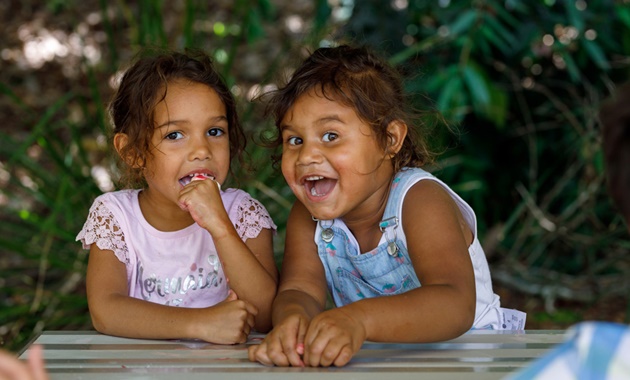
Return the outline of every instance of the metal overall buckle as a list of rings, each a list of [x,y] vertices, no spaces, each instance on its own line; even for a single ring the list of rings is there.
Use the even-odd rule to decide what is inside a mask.
[[[334,236],[334,232],[331,227],[334,225],[334,219],[332,222],[329,226],[324,226],[321,220],[318,219],[312,216],[312,220],[317,222],[321,229],[321,237],[324,242],[329,243],[333,240]]]
[[[379,227],[380,231],[384,234],[386,239],[388,243],[386,248],[389,255],[393,257],[397,257],[399,250],[395,241],[397,237],[396,229],[399,223],[398,217],[394,216],[393,217],[387,218],[379,222]],[[393,231],[393,233],[388,233],[388,231]]]

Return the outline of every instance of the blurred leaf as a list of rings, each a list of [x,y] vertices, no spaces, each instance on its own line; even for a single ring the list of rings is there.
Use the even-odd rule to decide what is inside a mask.
[[[596,64],[599,67],[603,70],[610,70],[610,65],[607,58],[606,58],[605,54],[598,44],[592,41],[586,39],[582,39],[582,43],[591,58]]]
[[[507,94],[499,89],[492,85],[490,89],[490,95],[491,97],[489,106],[487,116],[490,121],[494,122],[498,129],[502,129],[506,124],[506,122],[508,115],[509,98]]]
[[[486,13],[484,16],[484,21],[488,27],[483,28],[482,32],[485,37],[505,54],[509,54],[513,47],[518,45],[518,42],[512,33],[505,27],[501,24],[498,18]]]
[[[8,323],[17,319],[23,315],[29,312],[29,306],[22,304],[12,304],[11,307],[0,307],[0,326],[4,324]]]
[[[457,122],[461,121],[464,115],[462,108],[465,104],[463,100],[464,84],[460,76],[454,76],[447,80],[439,95],[436,103],[438,108],[447,118]]]
[[[47,108],[45,113],[41,119],[36,123],[31,134],[30,134],[29,138],[24,141],[17,150],[12,153],[12,157],[8,160],[10,165],[26,155],[26,151],[37,139],[42,134],[44,129],[47,127],[54,115],[72,99],[74,95],[73,93],[66,93],[51,106]]]
[[[459,70],[458,65],[451,65],[451,66],[444,68],[442,72],[434,73],[434,75],[430,76],[425,88],[428,93],[433,94],[439,93],[449,79],[459,74]]]
[[[584,11],[579,11],[574,0],[564,0],[566,8],[569,24],[575,27],[581,35],[584,31],[585,24],[583,14],[584,16]]]
[[[275,14],[275,8],[271,1],[267,0],[258,0],[258,6],[261,11],[262,17],[266,20],[272,20],[272,19]]]
[[[480,33],[491,43],[505,54],[509,52],[511,49],[510,45],[503,41],[496,32],[489,28],[483,28]]]
[[[626,27],[630,29],[630,6],[629,8],[627,4],[616,3],[614,7],[614,10],[616,14],[619,18],[625,25]]]
[[[600,175],[604,175],[605,171],[604,164],[604,158],[603,151],[598,149],[595,153],[593,161],[594,162],[594,166]]]
[[[500,2],[494,2],[492,9],[497,15],[497,24],[501,20],[505,22],[509,26],[514,29],[522,27],[522,21],[518,17],[519,14],[527,13],[527,7],[523,2],[519,0],[513,1],[508,0],[503,4]],[[508,29],[501,26],[501,29],[504,29],[507,35],[506,39],[512,40],[513,42],[517,42],[511,37],[512,33],[508,32]]]
[[[481,71],[478,65],[474,64],[472,61],[463,66],[463,78],[470,93],[473,106],[475,111],[481,114],[487,114],[487,111],[490,107],[490,93],[488,87],[487,81],[484,75]]]
[[[453,23],[449,25],[449,31],[451,34],[458,35],[463,34],[471,29],[472,27],[478,19],[479,15],[478,11],[474,10],[473,8],[462,13]]]
[[[251,43],[259,39],[265,35],[264,30],[262,26],[262,21],[258,10],[254,8],[249,10],[247,14],[247,42]]]
[[[315,30],[321,31],[327,23],[330,17],[331,13],[331,9],[329,4],[327,0],[316,0],[314,20]]]
[[[98,0],[101,13],[104,15],[103,20],[103,24],[105,33],[107,37],[107,44],[110,56],[110,69],[115,70],[118,60],[118,50],[116,42],[118,39],[115,33],[115,29],[113,26],[109,16],[108,7],[109,0]]]
[[[194,0],[186,0],[185,2],[184,23],[183,28],[184,48],[191,48],[195,46],[195,42],[194,25],[198,10],[195,6]]]
[[[4,84],[4,83],[0,82],[0,93],[5,95],[12,100],[12,102],[19,106],[23,109],[25,110],[27,109],[27,105],[19,98],[11,88]]]
[[[580,70],[573,57],[571,54],[564,50],[557,53],[562,57],[562,58],[566,66],[567,71],[570,75],[571,79],[574,83],[578,83],[581,81],[581,77]]]
[[[437,47],[439,44],[447,42],[451,37],[444,38],[436,35],[436,36],[429,37],[422,40],[406,49],[395,54],[389,58],[389,63],[395,66],[419,54],[420,53],[428,51]]]

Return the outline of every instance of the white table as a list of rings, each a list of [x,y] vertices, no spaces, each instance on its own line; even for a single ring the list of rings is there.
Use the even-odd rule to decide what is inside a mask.
[[[233,380],[246,379],[327,379],[393,380],[400,379],[500,379],[542,355],[555,345],[563,341],[564,330],[529,330],[524,331],[471,331],[456,339],[440,343],[420,344],[375,343],[367,341],[349,364],[341,368],[292,368],[266,367],[247,360],[247,345],[259,343],[263,335],[252,334],[247,344],[227,346],[196,341],[128,339],[103,335],[92,331],[45,331],[32,342],[44,346],[44,356],[51,379],[179,379],[229,379]],[[26,359],[30,344],[20,353],[20,359]]]

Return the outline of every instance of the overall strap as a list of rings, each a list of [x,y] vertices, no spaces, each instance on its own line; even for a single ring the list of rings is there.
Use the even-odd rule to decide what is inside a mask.
[[[395,175],[390,186],[390,191],[383,218],[379,223],[379,227],[387,241],[387,253],[393,257],[397,257],[400,250],[396,242],[397,238],[396,229],[402,224],[398,211],[404,199],[403,196],[410,185],[418,181],[418,177],[430,176],[430,174],[419,168],[403,168]]]

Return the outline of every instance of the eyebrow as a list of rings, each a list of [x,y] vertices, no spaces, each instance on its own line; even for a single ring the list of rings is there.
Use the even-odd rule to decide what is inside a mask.
[[[315,122],[315,125],[322,125],[332,121],[332,122],[336,122],[345,123],[337,114],[332,114],[330,115],[326,115],[317,119]],[[284,131],[286,129],[290,129],[292,124],[288,124],[284,123],[279,126],[280,132]]]
[[[318,119],[316,122],[316,124],[324,124],[331,121],[334,121],[343,123],[343,120],[336,114],[331,114],[333,115],[328,115]]]
[[[169,120],[164,123],[157,126],[154,128],[157,129],[162,128],[171,125],[176,125],[186,121],[187,120]],[[227,117],[223,115],[219,116],[217,116],[212,118],[209,120],[209,124],[215,123],[217,122],[224,121],[229,123]]]

